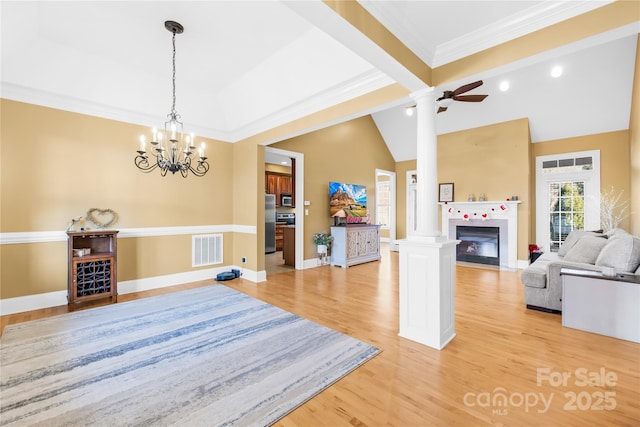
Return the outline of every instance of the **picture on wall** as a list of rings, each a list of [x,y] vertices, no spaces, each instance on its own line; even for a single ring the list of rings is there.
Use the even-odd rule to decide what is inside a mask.
[[[442,183],[440,184],[439,185],[439,197],[438,201],[441,202],[453,202],[454,194],[454,184],[452,183]]]
[[[366,223],[367,219],[367,198],[366,187],[362,185],[350,184],[335,182],[329,182],[330,212],[331,217],[336,218],[345,218],[346,223]]]

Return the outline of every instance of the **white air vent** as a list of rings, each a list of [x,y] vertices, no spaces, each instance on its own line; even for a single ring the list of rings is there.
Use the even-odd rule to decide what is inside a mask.
[[[216,234],[214,235],[198,235],[192,236],[192,266],[195,267],[215,264],[219,264],[223,262],[223,234]]]

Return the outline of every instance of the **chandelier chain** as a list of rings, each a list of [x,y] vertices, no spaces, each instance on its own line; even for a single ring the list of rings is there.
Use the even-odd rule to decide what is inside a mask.
[[[174,29],[172,32],[172,44],[173,48],[172,65],[172,71],[173,69],[172,78],[172,84],[173,88],[172,97],[172,105],[171,114],[173,118],[177,117],[177,113],[175,108],[176,102],[176,48],[175,46],[176,32]]]

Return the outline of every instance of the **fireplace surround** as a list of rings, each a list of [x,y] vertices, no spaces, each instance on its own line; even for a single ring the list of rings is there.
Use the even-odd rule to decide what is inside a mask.
[[[473,260],[465,259],[464,262],[475,262],[479,265],[495,265],[504,270],[516,270],[518,266],[517,255],[518,231],[517,227],[518,221],[517,211],[520,201],[486,201],[482,202],[456,202],[440,203],[442,215],[442,235],[451,240],[457,240],[457,227],[496,228],[499,235],[496,242],[499,246],[497,260],[492,260],[493,264],[486,262],[478,263],[478,259]],[[485,243],[485,248],[491,246]]]

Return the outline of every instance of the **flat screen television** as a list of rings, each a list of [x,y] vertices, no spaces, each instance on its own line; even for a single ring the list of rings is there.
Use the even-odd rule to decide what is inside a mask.
[[[367,223],[367,198],[366,187],[362,185],[342,183],[338,182],[329,182],[330,214],[334,219],[335,224],[344,223]]]

